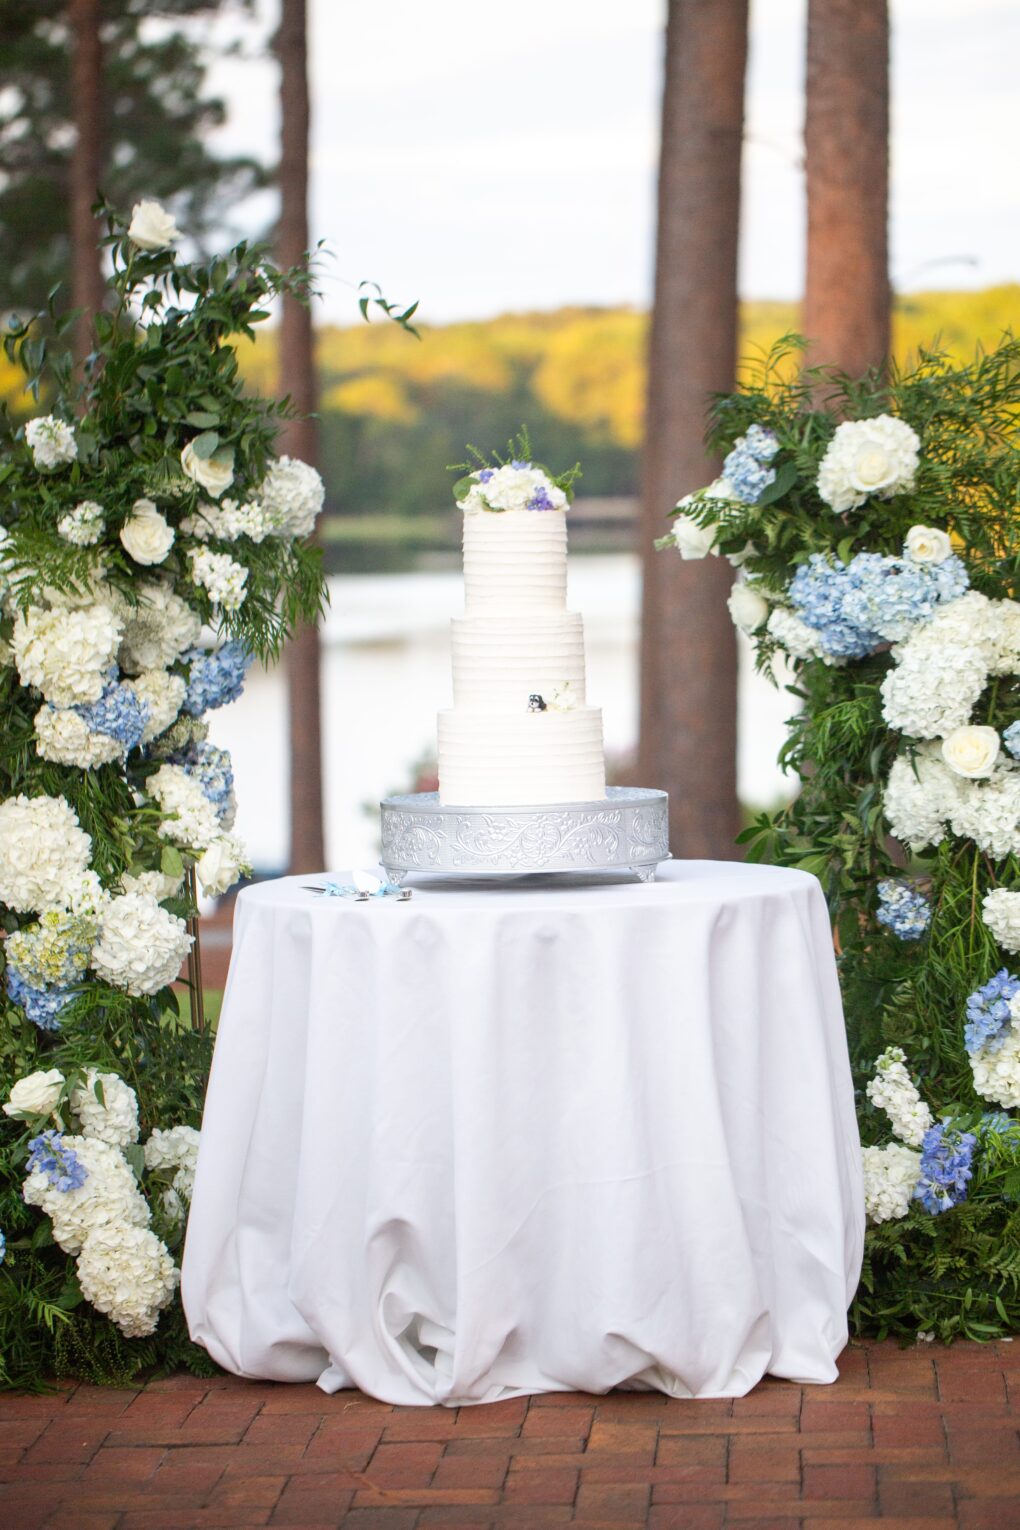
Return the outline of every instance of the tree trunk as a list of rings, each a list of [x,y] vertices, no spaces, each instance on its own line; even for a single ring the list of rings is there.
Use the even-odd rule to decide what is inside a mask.
[[[706,456],[703,440],[709,394],[733,388],[738,328],[737,263],[744,83],[747,45],[747,0],[669,0],[658,200],[655,296],[651,329],[641,528],[644,587],[641,659],[640,782],[669,790],[671,849],[684,857],[732,858],[739,821],[736,776],[737,649],[725,600],[733,575],[723,560],[684,563],[675,551],[656,553],[651,542],[668,530],[667,514],[681,495],[707,483],[719,469]]]
[[[805,135],[807,184],[807,267],[802,329],[811,342],[809,361],[835,367],[855,377],[884,364],[890,351],[891,297],[888,271],[889,91],[889,24],[887,0],[809,0],[808,19]]]
[[[307,625],[292,638],[286,653],[290,739],[290,872],[321,870],[325,863],[323,807],[321,715],[321,661],[318,629]],[[281,152],[279,170],[281,205],[276,252],[281,266],[288,267],[302,262],[309,245],[308,202],[308,153],[310,112],[307,73],[307,28],[305,0],[282,0],[280,25],[274,42],[281,70]],[[288,295],[283,301],[280,331],[280,385],[302,417],[285,423],[280,440],[280,451],[314,465],[317,457],[317,426],[310,416],[317,405],[311,310]]]
[[[69,0],[68,18],[72,36],[71,79],[72,108],[76,137],[70,164],[70,191],[72,306],[86,310],[75,326],[72,338],[75,361],[80,365],[91,349],[93,316],[102,305],[105,294],[101,255],[98,244],[102,232],[91,212],[102,177],[102,59],[100,34],[101,0]]]

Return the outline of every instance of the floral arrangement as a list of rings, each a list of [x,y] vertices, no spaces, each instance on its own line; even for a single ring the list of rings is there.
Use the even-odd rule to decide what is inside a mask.
[[[0,929],[3,933],[0,1172],[0,1382],[31,1386],[54,1372],[123,1379],[145,1364],[208,1363],[188,1342],[176,1296],[178,1257],[194,1166],[210,1039],[182,1024],[174,984],[191,947],[195,886],[218,897],[249,870],[245,848],[233,832],[235,802],[230,757],[208,739],[210,715],[239,695],[252,658],[273,658],[295,623],[317,616],[323,593],[319,554],[304,542],[324,502],[322,479],[306,464],[272,454],[277,427],[287,408],[243,394],[235,350],[282,291],[307,296],[307,273],[277,271],[263,249],[245,244],[208,263],[188,264],[174,253],[179,231],[158,203],[142,203],[128,225],[106,209],[113,309],[96,315],[96,347],[80,380],[53,342],[69,323],[54,308],[29,322],[12,321],[4,345],[44,414],[0,421],[0,706]]]
[[[579,464],[560,476],[552,476],[548,469],[533,461],[528,433],[525,428],[516,439],[508,443],[506,457],[493,453],[491,459],[471,446],[468,450],[475,462],[458,465],[450,470],[462,474],[454,486],[454,495],[463,513],[522,511],[546,512],[568,510],[573,497],[573,486],[580,474]]]
[[[911,371],[853,381],[834,374],[796,369],[796,340],[782,341],[741,391],[714,401],[709,444],[725,456],[721,478],[677,504],[672,531],[657,543],[686,557],[725,556],[739,573],[728,601],[733,622],[753,640],[757,664],[800,701],[780,761],[800,778],[799,797],[782,812],[764,815],[741,837],[751,857],[805,868],[821,877],[831,904],[860,1109],[869,1227],[864,1273],[853,1316],[862,1331],[989,1337],[1020,1325],[1020,1118],[1020,949],[1020,342],[1009,340],[964,367],[925,353]]]

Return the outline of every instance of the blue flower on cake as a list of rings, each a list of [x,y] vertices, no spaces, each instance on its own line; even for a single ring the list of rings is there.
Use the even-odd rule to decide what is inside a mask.
[[[113,897],[104,911],[98,940],[92,951],[91,966],[102,981],[135,996],[154,994],[177,978],[193,942],[183,920],[167,911],[152,895],[132,892]]]
[[[1010,1001],[1020,990],[1020,981],[1003,967],[986,983],[968,997],[966,1007],[967,1021],[964,1030],[965,1043],[968,1053],[973,1055],[986,1048],[990,1051],[998,1050],[1006,1040],[1006,1033],[1011,1023]]]
[[[104,528],[104,507],[95,501],[85,500],[76,505],[73,510],[66,512],[58,521],[57,528],[59,535],[70,544],[84,547],[95,545],[101,538]]]
[[[867,1096],[876,1107],[885,1111],[896,1135],[903,1142],[913,1147],[920,1147],[932,1121],[930,1109],[922,1100],[906,1069],[904,1053],[901,1048],[893,1046],[886,1049],[876,1061],[876,1074],[866,1087]]]
[[[930,926],[932,914],[931,906],[927,899],[906,881],[887,879],[878,884],[879,905],[876,915],[877,921],[890,929],[899,939],[909,941],[920,939]]]
[[[11,641],[14,657],[22,684],[40,691],[46,700],[58,708],[97,701],[103,693],[114,665],[123,630],[121,622],[111,607],[103,602],[78,608],[62,607],[47,609],[36,606],[19,612],[15,620]]]
[[[973,1133],[961,1131],[946,1118],[926,1131],[923,1141],[920,1174],[913,1196],[934,1216],[951,1209],[966,1199],[968,1184],[972,1176],[972,1160],[977,1138]]]
[[[257,491],[257,496],[273,534],[288,538],[302,538],[310,535],[324,503],[325,490],[322,478],[314,468],[300,460],[284,455],[273,462]]]
[[[905,421],[884,414],[872,419],[844,422],[838,425],[819,466],[817,486],[821,498],[838,514],[860,507],[872,495],[884,499],[912,489],[919,461],[920,437]]]
[[[495,468],[484,468],[470,475],[470,486],[459,502],[464,513],[517,511],[528,510],[537,512],[567,510],[569,506],[568,495],[553,482],[543,470],[527,462],[516,460]]]
[[[79,452],[72,426],[54,416],[43,416],[30,420],[25,427],[25,440],[32,453],[35,466],[44,471],[53,471],[75,460]]]
[[[90,836],[81,829],[76,815],[63,797],[17,795],[0,804],[0,902],[16,912],[35,913],[48,909],[65,907],[70,889],[80,886],[82,875],[88,870],[92,846]]]
[[[252,661],[252,657],[240,642],[232,641],[224,644],[217,650],[207,653],[200,649],[193,649],[184,655],[184,660],[190,667],[187,693],[182,709],[195,717],[233,701],[241,695],[246,672]]]

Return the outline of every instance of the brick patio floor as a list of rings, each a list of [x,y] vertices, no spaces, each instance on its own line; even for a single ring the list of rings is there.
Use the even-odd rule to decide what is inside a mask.
[[[1020,1526],[1020,1344],[899,1347],[889,1343],[852,1347],[842,1356],[840,1381],[832,1387],[804,1387],[768,1380],[743,1400],[679,1402],[654,1394],[557,1394],[457,1410],[391,1407],[349,1391],[328,1398],[312,1387],[173,1377],[133,1391],[73,1386],[44,1397],[0,1395],[0,1525],[9,1530],[195,1530],[203,1527],[297,1526],[306,1529],[423,1530],[427,1527],[576,1526],[617,1530],[715,1530],[731,1526],[775,1530],[851,1530],[878,1520],[889,1530],[1012,1530]]]

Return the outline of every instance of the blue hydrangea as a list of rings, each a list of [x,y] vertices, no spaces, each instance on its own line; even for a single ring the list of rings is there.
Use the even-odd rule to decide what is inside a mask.
[[[779,449],[779,442],[774,432],[754,422],[748,429],[745,435],[737,445],[742,445],[756,460],[763,463],[771,461]]]
[[[1016,721],[1008,726],[1003,733],[1003,742],[1009,754],[1015,758],[1020,759],[1020,721]]]
[[[73,991],[57,988],[35,988],[26,983],[13,968],[8,967],[5,975],[7,991],[11,1000],[23,1008],[28,1019],[42,1030],[51,1031],[59,1029],[59,1014],[74,998]]]
[[[736,498],[746,504],[755,504],[763,492],[776,478],[775,470],[767,465],[778,449],[778,441],[773,433],[754,423],[744,436],[738,439],[724,461],[723,476],[730,485]]]
[[[913,1195],[934,1216],[952,1208],[967,1198],[967,1184],[972,1176],[972,1160],[977,1138],[973,1133],[960,1131],[946,1118],[928,1129],[923,1139],[920,1175]]]
[[[114,683],[107,686],[97,701],[78,705],[73,708],[91,731],[109,735],[120,743],[126,753],[138,746],[150,715],[150,705],[139,698],[131,687],[124,683]]]
[[[998,1051],[1004,1043],[1011,1022],[1010,1001],[1020,989],[1020,981],[1003,967],[987,982],[968,997],[966,1005],[967,1020],[964,1030],[965,1045],[969,1054],[973,1055],[987,1046],[991,1051]]]
[[[862,628],[845,617],[844,604],[851,587],[847,566],[837,560],[831,560],[820,554],[812,554],[807,563],[799,567],[789,588],[789,594],[798,616],[818,634],[819,645],[828,656],[838,658],[862,657],[874,651],[883,642],[879,633]]]
[[[183,657],[190,666],[188,688],[183,705],[183,710],[193,716],[200,716],[205,712],[232,702],[242,694],[245,673],[252,661],[252,656],[239,641],[229,641],[215,652],[209,653],[197,648],[188,651]]]
[[[30,1155],[27,1167],[29,1172],[42,1171],[57,1190],[67,1192],[81,1187],[86,1181],[87,1173],[73,1149],[66,1145],[59,1131],[50,1129],[29,1141]]]
[[[953,555],[936,564],[918,564],[911,559],[861,552],[848,565],[817,553],[798,569],[788,591],[801,619],[818,633],[820,647],[831,657],[860,658],[876,650],[883,643],[903,640],[918,624],[928,621],[939,606],[964,594],[970,582],[963,561]]]
[[[890,929],[899,939],[912,941],[922,937],[931,923],[932,912],[930,902],[908,882],[889,879],[878,883],[879,906],[876,915],[878,922]]]
[[[221,821],[228,815],[235,805],[233,789],[234,779],[230,752],[207,742],[192,742],[187,749],[170,756],[170,763],[181,765],[200,784],[205,795],[213,804]]]

